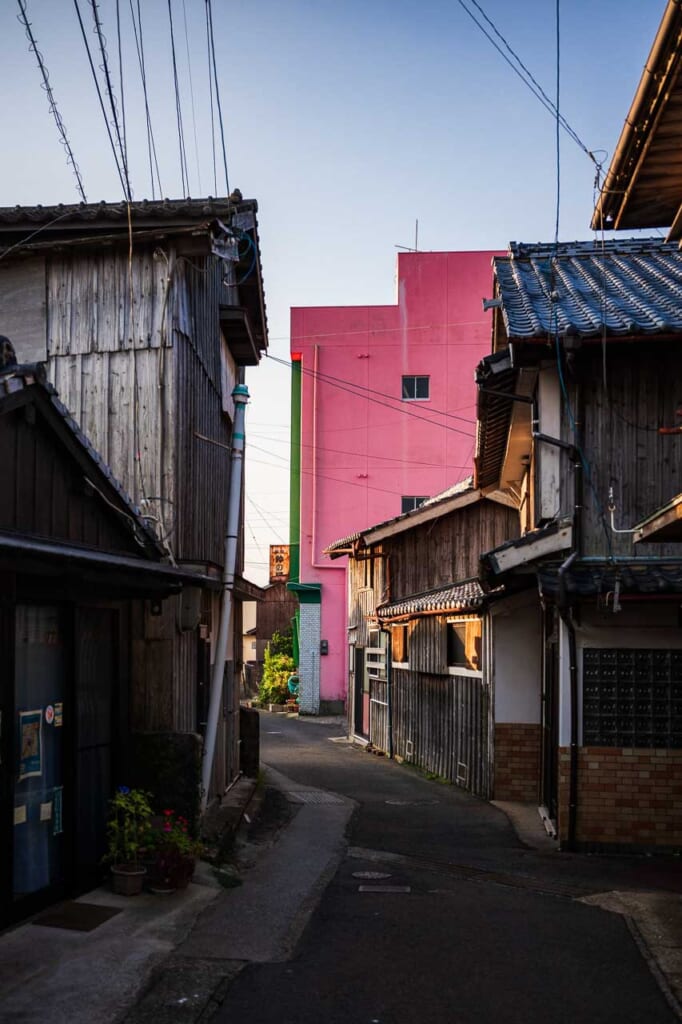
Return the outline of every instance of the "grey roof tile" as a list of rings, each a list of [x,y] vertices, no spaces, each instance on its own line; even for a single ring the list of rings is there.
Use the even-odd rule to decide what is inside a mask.
[[[605,327],[609,335],[653,334],[682,332],[682,255],[677,244],[654,239],[562,243],[558,245],[511,243],[509,255],[494,258],[494,269],[502,302],[502,311],[508,336],[512,339],[544,338],[555,333],[588,337],[601,334]]]
[[[377,608],[377,616],[381,619],[420,614],[426,612],[441,612],[470,611],[480,608],[485,597],[485,593],[478,580],[468,580],[462,582],[441,587],[428,592],[383,605]]]

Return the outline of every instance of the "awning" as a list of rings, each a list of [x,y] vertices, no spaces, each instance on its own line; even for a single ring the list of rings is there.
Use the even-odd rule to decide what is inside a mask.
[[[664,506],[657,510],[635,527],[634,542],[682,542],[682,494],[676,496]]]

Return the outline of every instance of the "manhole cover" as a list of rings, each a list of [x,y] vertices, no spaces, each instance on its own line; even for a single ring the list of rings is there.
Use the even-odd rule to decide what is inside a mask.
[[[375,871],[358,871],[353,873],[353,877],[361,879],[372,880],[386,879],[391,877],[390,873]]]

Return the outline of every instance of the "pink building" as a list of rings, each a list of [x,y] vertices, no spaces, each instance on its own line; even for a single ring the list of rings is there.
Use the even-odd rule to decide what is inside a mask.
[[[472,252],[400,253],[397,263],[397,304],[384,306],[293,308],[291,313],[292,393],[292,585],[300,598],[299,642],[300,711],[311,714],[341,710],[346,699],[348,674],[346,559],[331,562],[323,553],[327,545],[368,526],[395,517],[471,473],[475,434],[474,368],[490,348],[491,314],[482,312],[482,299],[491,293],[493,251]]]

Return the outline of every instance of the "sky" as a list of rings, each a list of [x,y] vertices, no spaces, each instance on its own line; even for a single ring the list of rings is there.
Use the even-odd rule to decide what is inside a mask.
[[[393,303],[396,246],[413,246],[417,221],[421,250],[500,249],[510,241],[553,241],[557,193],[554,120],[513,73],[456,0],[213,0],[214,37],[225,132],[229,185],[259,202],[259,225],[271,355],[287,360],[290,306]],[[665,0],[562,0],[560,15],[560,110],[586,145],[608,166],[665,6]],[[0,205],[73,202],[80,200],[52,119],[36,63],[18,19],[19,0],[2,0],[0,7],[0,66],[2,75]],[[89,201],[120,201],[121,190],[72,0],[24,0]],[[267,545],[288,540],[288,462],[289,370],[269,358],[247,376],[252,397],[247,416],[246,574],[257,583],[267,582]],[[216,178],[213,172],[205,0],[171,0],[191,196],[226,194],[220,150]],[[167,0],[140,0],[151,113],[164,196],[182,197]],[[556,5],[548,0],[479,0],[486,13],[552,99],[556,88]],[[131,25],[130,0],[119,0],[124,100],[132,184],[135,198],[152,198],[140,77]],[[588,239],[596,168],[582,150],[562,132],[560,158],[560,239]],[[118,103],[121,107],[115,0],[101,0],[99,6]],[[92,46],[95,42],[90,0],[78,0]]]

